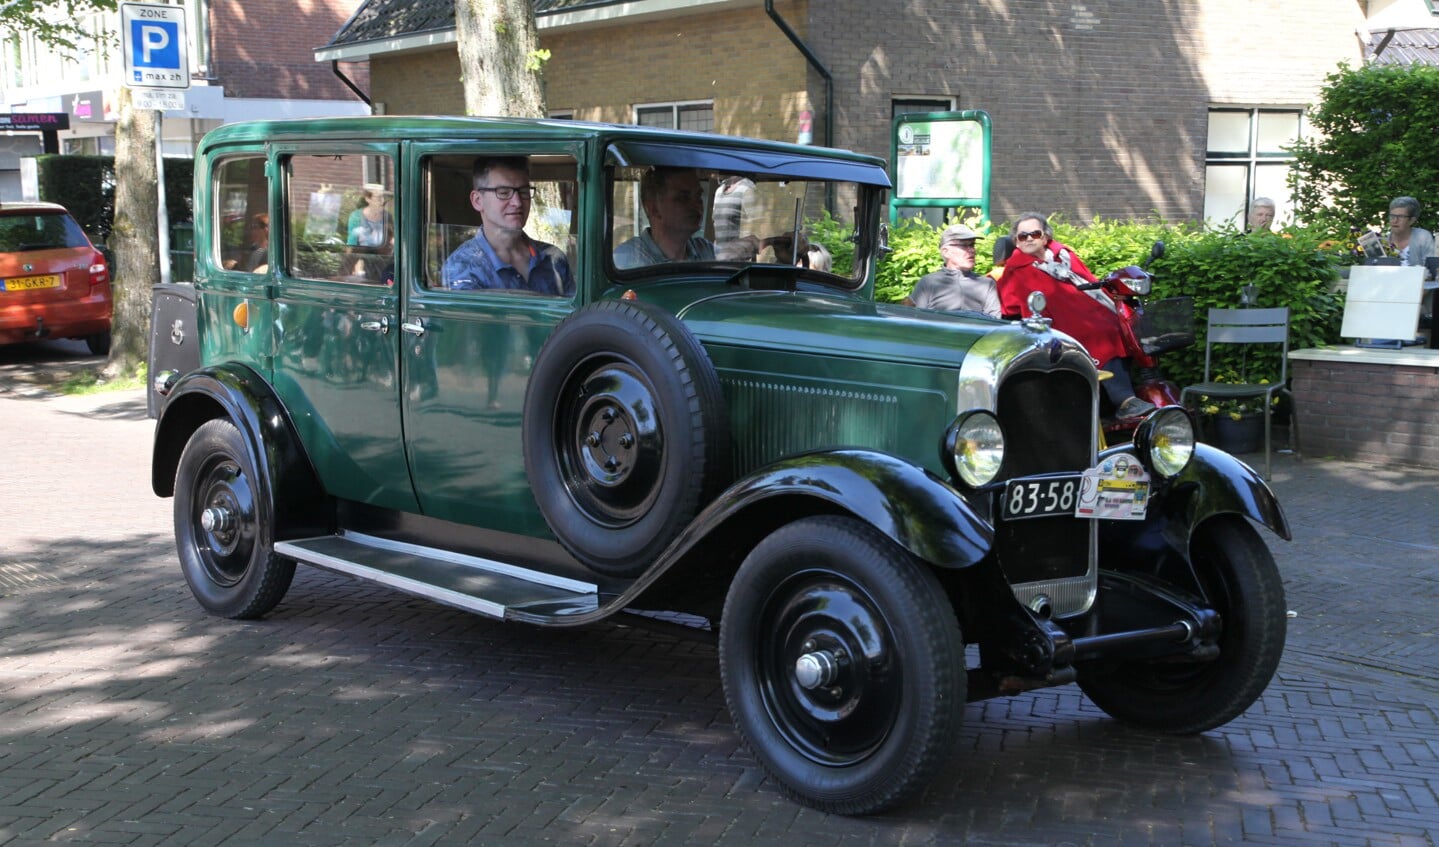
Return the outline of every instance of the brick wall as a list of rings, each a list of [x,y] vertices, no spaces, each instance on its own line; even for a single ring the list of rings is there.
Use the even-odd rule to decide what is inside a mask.
[[[1431,366],[1375,363],[1292,360],[1291,364],[1292,386],[1303,454],[1316,457],[1333,456],[1385,464],[1439,467],[1439,420],[1435,411],[1439,406],[1439,361]]]
[[[958,94],[960,108],[989,111],[994,123],[992,206],[999,219],[1029,209],[1060,211],[1072,219],[1157,213],[1168,220],[1198,217],[1203,211],[1203,166],[1209,106],[1222,104],[1303,106],[1313,101],[1321,81],[1342,59],[1360,56],[1354,30],[1363,23],[1362,10],[1351,0],[1090,0],[1010,0],[1003,4],[968,2],[917,4],[869,0],[834,0],[812,4],[810,32],[836,77],[840,145],[888,156],[890,100],[896,95]]]
[[[450,49],[389,56],[375,56],[370,65],[372,101],[383,104],[386,114],[464,115],[464,94],[460,79],[460,64],[455,47]]]
[[[329,63],[315,62],[314,49],[329,42],[359,4],[359,0],[213,0],[210,8],[211,50],[210,72],[225,89],[227,97],[252,98],[322,99],[357,100],[356,96],[335,76]],[[369,83],[369,70],[363,65],[346,64],[341,69],[365,91]]]
[[[1363,25],[1362,5],[1350,0],[1026,0],[915,3],[904,0],[778,0],[776,8],[834,75],[836,145],[888,157],[892,100],[901,97],[956,97],[961,109],[984,109],[994,118],[992,212],[1000,220],[1029,209],[1061,212],[1072,220],[1157,214],[1173,221],[1202,215],[1208,109],[1220,105],[1303,107],[1313,102],[1325,75],[1361,54],[1353,31]],[[551,110],[571,110],[580,119],[630,121],[634,104],[713,99],[717,131],[794,141],[800,111],[813,110],[815,143],[822,142],[824,90],[821,80],[758,3],[720,12],[682,13],[659,21],[615,23],[565,31],[541,30],[541,44],[554,54],[545,69],[546,96]],[[391,113],[462,112],[457,63],[450,48],[443,52],[375,59],[375,93]]]

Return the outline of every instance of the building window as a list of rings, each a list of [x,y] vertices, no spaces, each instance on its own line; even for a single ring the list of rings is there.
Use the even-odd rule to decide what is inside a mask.
[[[635,107],[635,123],[640,126],[708,132],[712,132],[714,128],[714,113],[712,101],[644,105]]]
[[[1267,197],[1275,201],[1277,222],[1292,219],[1287,177],[1294,158],[1289,149],[1301,136],[1303,120],[1302,110],[1252,108],[1246,109],[1220,108],[1209,111],[1204,216],[1211,225],[1233,224],[1240,227],[1247,218],[1250,204],[1255,197]]]

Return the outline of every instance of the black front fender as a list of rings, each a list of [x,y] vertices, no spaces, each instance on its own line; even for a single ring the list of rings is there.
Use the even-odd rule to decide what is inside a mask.
[[[1231,455],[1205,444],[1196,444],[1194,456],[1184,470],[1174,479],[1155,485],[1145,521],[1103,521],[1100,534],[1101,566],[1119,570],[1145,570],[1144,564],[1160,561],[1166,548],[1187,558],[1189,542],[1195,531],[1204,521],[1221,514],[1242,515],[1264,526],[1286,540],[1291,540],[1290,527],[1276,496],[1258,473]],[[1128,446],[1105,453],[1134,452]],[[1134,568],[1116,564],[1125,562],[1136,563]]]
[[[935,475],[893,455],[868,450],[848,449],[810,453],[785,459],[757,471],[731,486],[695,520],[685,535],[695,541],[734,518],[748,512],[745,521],[754,521],[761,510],[771,517],[814,510],[801,504],[823,503],[825,512],[851,514],[871,525],[917,557],[938,567],[962,569],[986,556],[993,543],[993,527],[974,513],[955,489]]]
[[[202,368],[182,376],[169,397],[156,427],[152,463],[152,490],[160,497],[173,496],[176,472],[182,451],[196,429],[211,419],[226,418],[238,428],[256,469],[261,493],[272,505],[276,539],[331,532],[332,509],[284,407],[263,377],[245,365],[232,364]]]

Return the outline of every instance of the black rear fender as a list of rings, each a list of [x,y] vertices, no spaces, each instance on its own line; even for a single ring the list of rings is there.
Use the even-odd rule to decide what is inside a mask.
[[[202,368],[185,375],[176,385],[157,424],[152,459],[152,488],[159,497],[173,497],[176,472],[181,454],[193,433],[208,420],[226,417],[239,429],[257,471],[262,495],[269,500],[276,523],[274,537],[280,539],[332,532],[334,507],[324,491],[283,406],[263,378],[245,365],[231,365]]]

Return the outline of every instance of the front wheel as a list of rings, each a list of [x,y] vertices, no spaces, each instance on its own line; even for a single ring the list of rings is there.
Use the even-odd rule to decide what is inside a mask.
[[[725,601],[720,634],[720,660],[725,698],[738,729],[767,772],[796,800],[835,814],[870,814],[901,804],[923,787],[951,752],[965,698],[966,680],[962,640],[954,613],[934,574],[871,527],[850,518],[812,517],[785,526],[757,545],[740,568]]]
[[[260,489],[256,469],[237,427],[226,419],[214,419],[200,426],[187,442],[178,465],[175,488],[174,519],[178,555],[187,583],[202,607],[215,614],[234,619],[258,618],[273,609],[286,593],[294,575],[295,563],[273,553],[273,528],[270,508]]]
[[[1202,524],[1191,545],[1193,569],[1199,578],[1203,602],[1220,614],[1219,657],[1209,661],[1168,658],[1115,663],[1081,669],[1078,685],[1092,701],[1113,718],[1144,728],[1172,734],[1196,734],[1223,725],[1243,713],[1263,692],[1277,669],[1285,643],[1287,620],[1282,581],[1271,553],[1255,530],[1238,516],[1223,516]]]

